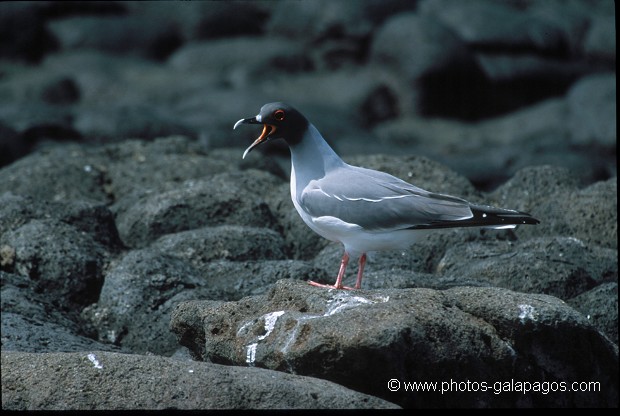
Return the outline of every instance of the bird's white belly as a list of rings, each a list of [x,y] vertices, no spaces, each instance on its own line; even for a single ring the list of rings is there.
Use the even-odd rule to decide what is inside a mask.
[[[334,232],[333,227],[326,226],[321,224],[317,224],[315,220],[306,212],[300,206],[295,197],[292,198],[293,203],[298,213],[307,226],[315,232],[325,238],[331,241],[341,242],[337,232]]]

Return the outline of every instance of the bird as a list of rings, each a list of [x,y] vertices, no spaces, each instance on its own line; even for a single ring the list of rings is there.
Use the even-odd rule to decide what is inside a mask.
[[[243,159],[257,146],[275,139],[284,139],[290,150],[291,160],[290,190],[292,202],[304,223],[315,232],[326,239],[340,243],[345,247],[336,280],[334,285],[308,281],[314,286],[332,289],[360,289],[368,252],[408,248],[433,230],[463,227],[480,227],[498,229],[514,228],[521,224],[539,224],[539,220],[524,212],[471,203],[459,197],[427,191],[387,173],[345,163],[304,115],[293,107],[283,102],[273,102],[263,105],[256,116],[238,120],[234,125],[233,130],[242,124],[263,125],[262,133],[243,153]],[[350,257],[359,259],[357,278],[354,287],[344,286],[342,282]]]

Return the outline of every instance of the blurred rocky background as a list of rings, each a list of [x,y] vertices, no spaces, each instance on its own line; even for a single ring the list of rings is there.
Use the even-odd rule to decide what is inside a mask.
[[[284,0],[278,1],[121,2],[0,2],[0,272],[2,280],[2,409],[77,409],[283,407],[618,406],[616,76],[615,3],[607,0]],[[427,189],[533,213],[542,224],[510,232],[457,231],[439,235],[403,253],[384,253],[369,260],[365,293],[360,298],[315,292],[295,280],[333,280],[342,249],[313,235],[296,215],[288,193],[288,152],[283,143],[269,143],[242,162],[241,153],[260,133],[249,127],[232,131],[233,124],[271,101],[286,101],[302,111],[346,161],[390,172]],[[394,394],[385,387],[391,373],[404,379],[441,377],[502,379],[601,380],[608,384],[598,394],[450,396]],[[368,328],[342,336],[341,318]],[[387,334],[377,316],[392,317]],[[213,384],[220,382],[229,393],[224,400]],[[103,387],[110,397],[88,393]],[[366,371],[361,363],[372,361],[377,368]],[[21,371],[27,364],[34,370],[26,377]]]
[[[7,165],[45,142],[111,142],[133,137],[147,140],[176,133],[187,136],[210,148],[247,145],[250,132],[233,135],[229,127],[239,118],[255,114],[262,104],[280,99],[301,108],[343,155],[372,152],[427,155],[462,173],[481,189],[492,189],[525,165],[551,163],[577,171],[586,183],[607,178],[615,174],[615,30],[614,3],[609,1],[532,1],[522,0],[457,2],[452,0],[408,1],[399,0],[315,1],[97,2],[3,2],[0,11],[0,129],[2,140],[2,165]]]

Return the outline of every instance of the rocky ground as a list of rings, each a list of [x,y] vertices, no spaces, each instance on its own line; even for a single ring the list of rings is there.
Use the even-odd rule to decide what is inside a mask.
[[[362,1],[144,2],[6,2],[0,4],[0,272],[2,287],[2,410],[464,407],[618,407],[618,289],[615,37],[613,1]],[[371,255],[361,291],[322,290],[304,283],[311,280],[333,283],[343,248],[315,235],[301,222],[289,198],[287,149],[275,142],[241,160],[242,150],[258,136],[257,128],[231,129],[236,120],[255,115],[264,102],[285,100],[305,113],[347,162],[392,173],[428,190],[461,196],[471,201],[528,211],[542,222],[510,231],[451,230],[437,233],[408,250]],[[444,392],[411,391],[415,382],[433,383]],[[345,281],[352,284],[356,267],[351,267]]]

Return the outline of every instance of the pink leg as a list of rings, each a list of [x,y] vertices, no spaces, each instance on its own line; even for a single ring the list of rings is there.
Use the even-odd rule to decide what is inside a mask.
[[[350,290],[354,288],[347,287],[342,285],[342,281],[344,276],[349,259],[349,254],[345,251],[342,258],[340,267],[336,282],[334,285],[330,285],[317,283],[313,281],[308,281],[309,284],[314,286],[328,288],[343,289]]]
[[[360,289],[362,280],[364,267],[366,262],[366,253],[363,253],[360,258],[359,261],[359,265],[357,278],[355,286],[355,289]]]
[[[347,265],[348,265],[349,257],[348,253],[345,251],[342,258],[340,267],[338,275],[336,280],[335,287],[335,288],[340,289],[343,287],[342,282],[346,269]]]

